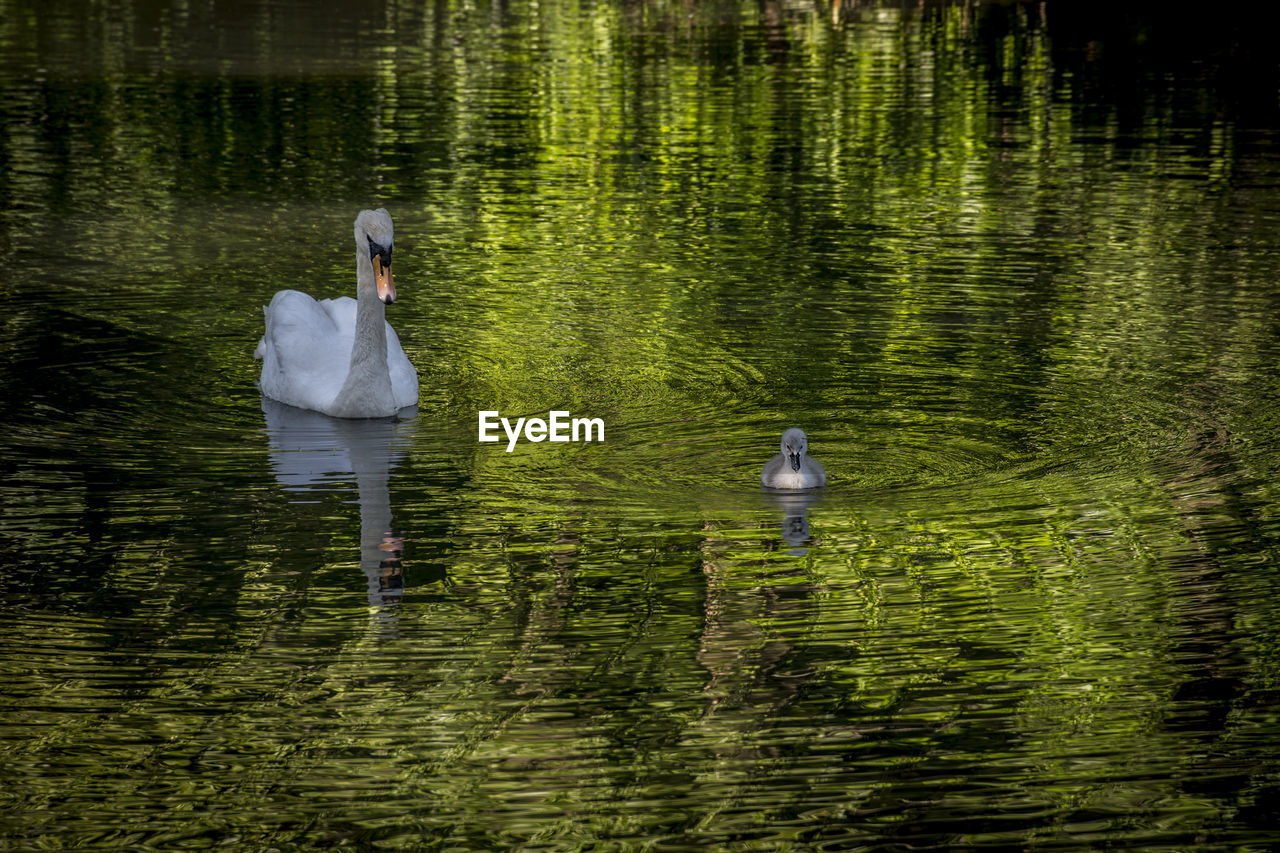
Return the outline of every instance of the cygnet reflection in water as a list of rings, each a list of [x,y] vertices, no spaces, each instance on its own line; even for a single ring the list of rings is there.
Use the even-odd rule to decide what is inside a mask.
[[[781,452],[770,459],[765,465],[761,475],[762,484],[768,488],[784,490],[804,490],[822,487],[826,485],[826,476],[822,465],[807,455],[807,438],[803,430],[793,427],[784,432],[781,439]]]
[[[777,492],[770,495],[783,514],[782,527],[782,541],[791,549],[788,553],[794,556],[802,556],[808,551],[804,546],[811,543],[809,524],[807,513],[808,508],[821,500],[821,493],[811,492]]]
[[[416,408],[401,409],[400,418],[357,420],[333,418],[317,412],[297,408],[263,397],[261,401],[266,423],[271,464],[277,481],[287,490],[337,489],[335,484],[355,478],[360,512],[361,566],[367,577],[369,603],[376,605],[398,602],[403,592],[403,568],[401,563],[404,541],[393,532],[389,486],[390,470],[404,458],[406,447],[416,425]]]

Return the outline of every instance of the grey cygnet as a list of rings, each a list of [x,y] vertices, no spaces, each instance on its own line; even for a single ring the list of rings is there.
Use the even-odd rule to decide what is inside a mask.
[[[801,490],[823,487],[826,483],[826,476],[822,465],[812,458],[806,456],[807,438],[802,429],[790,428],[783,433],[781,441],[781,452],[770,459],[764,467],[761,478],[763,486],[774,489]]]

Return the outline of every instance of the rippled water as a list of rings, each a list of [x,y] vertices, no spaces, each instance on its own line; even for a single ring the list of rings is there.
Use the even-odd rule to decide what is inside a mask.
[[[238,847],[910,849],[993,846],[1262,849],[1280,826],[1280,477],[1280,170],[1275,52],[1250,22],[1037,5],[580,4],[565,2],[374,4],[44,4],[0,0],[0,847]],[[278,288],[351,294],[351,219],[378,204],[395,216],[398,301],[387,312],[422,379],[420,408],[398,421],[340,422],[263,402],[254,386],[262,306]],[[513,417],[565,410],[606,421],[603,444],[479,444],[476,413],[493,408]],[[803,425],[832,482],[821,494],[764,493],[758,472],[786,426]]]

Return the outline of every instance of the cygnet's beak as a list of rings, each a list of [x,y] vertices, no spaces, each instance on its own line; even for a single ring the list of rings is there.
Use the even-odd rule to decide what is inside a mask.
[[[371,258],[375,275],[378,296],[386,305],[395,302],[396,294],[390,263],[384,265],[381,255],[376,254]]]
[[[798,472],[801,467],[801,453],[788,453],[790,464],[793,470]]]

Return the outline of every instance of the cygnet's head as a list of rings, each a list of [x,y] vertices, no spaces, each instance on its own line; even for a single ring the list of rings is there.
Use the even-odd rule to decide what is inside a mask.
[[[790,428],[783,433],[781,440],[781,451],[787,458],[792,469],[797,472],[801,469],[802,460],[807,448],[807,436],[801,428]]]
[[[380,208],[376,210],[361,210],[354,223],[354,234],[358,253],[363,259],[363,253],[367,251],[374,275],[378,296],[386,305],[395,302],[396,292],[391,272],[393,241],[393,224],[390,216],[385,209]]]

